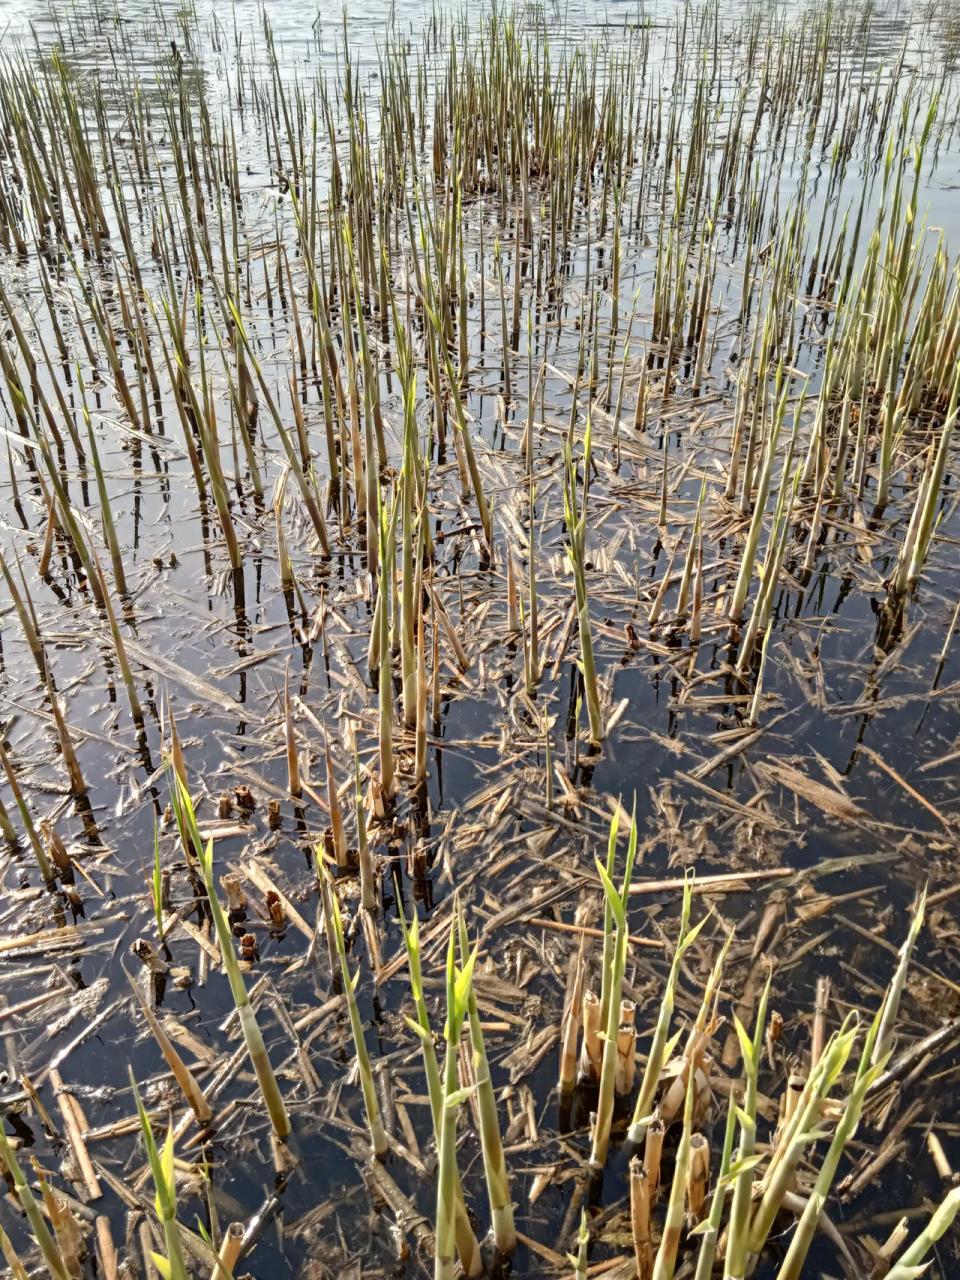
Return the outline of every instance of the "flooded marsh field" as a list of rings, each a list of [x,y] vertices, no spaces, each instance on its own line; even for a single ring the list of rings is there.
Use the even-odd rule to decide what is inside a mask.
[[[960,1006],[960,273],[960,10],[951,5],[569,5],[367,7],[90,5],[0,9],[0,1160],[0,1246],[10,1276],[102,1277],[609,1275],[617,1280],[949,1277],[958,1274]]]

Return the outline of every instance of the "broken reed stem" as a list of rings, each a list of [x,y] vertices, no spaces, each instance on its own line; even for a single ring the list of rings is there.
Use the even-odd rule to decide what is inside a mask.
[[[284,671],[284,731],[288,778],[288,788],[290,795],[296,799],[302,798],[302,790],[299,763],[299,756],[289,690],[289,662]]]
[[[11,759],[0,739],[0,760],[35,857],[45,885],[53,885],[55,878],[53,871],[40,840],[29,809],[23,796]],[[11,842],[16,844],[16,833],[6,835]],[[12,831],[8,817],[4,814],[8,830]]]
[[[332,757],[327,736],[324,729],[324,746],[327,786],[327,795],[334,855],[338,868],[346,869],[349,865],[347,840],[335,777]]]
[[[601,1001],[594,991],[587,991],[584,996],[582,1006],[583,1036],[580,1059],[580,1078],[585,1081],[599,1081],[600,1077],[602,1054],[601,1023]]]
[[[584,958],[586,935],[582,934],[577,956],[574,979],[561,1028],[561,1049],[558,1087],[562,1096],[571,1093],[576,1083],[578,1064],[578,1057],[577,1053],[580,1027],[581,1007],[585,971]]]
[[[361,896],[361,904],[364,910],[372,912],[377,910],[379,903],[378,888],[373,858],[369,845],[366,822],[366,810],[361,785],[359,758],[355,746],[354,751],[355,804],[358,842],[358,858],[360,874]]]
[[[212,1119],[212,1110],[201,1088],[193,1074],[186,1065],[147,1002],[132,976],[125,971],[128,982],[145,1020],[153,1035],[169,1068],[201,1127],[206,1127]]]

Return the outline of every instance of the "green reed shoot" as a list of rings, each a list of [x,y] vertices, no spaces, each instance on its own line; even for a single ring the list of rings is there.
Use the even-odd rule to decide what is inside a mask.
[[[384,1159],[389,1151],[389,1141],[382,1122],[374,1078],[363,1030],[363,1025],[356,997],[356,990],[360,977],[360,971],[351,977],[346,949],[339,902],[326,867],[318,858],[318,869],[321,879],[321,891],[326,898],[336,951],[339,962],[357,1059],[358,1072],[373,1152],[378,1159]]]
[[[637,1145],[642,1142],[652,1114],[653,1104],[663,1068],[680,1037],[680,1032],[668,1040],[675,999],[676,987],[683,955],[696,940],[709,918],[705,916],[696,926],[690,927],[690,916],[692,901],[693,877],[691,873],[685,877],[678,938],[648,1055],[647,1064],[636,1102],[628,1134],[629,1141]]]
[[[0,1155],[13,1184],[13,1188],[39,1247],[52,1280],[71,1280],[58,1245],[46,1224],[43,1215],[3,1129],[0,1124]]]
[[[501,1137],[496,1099],[485,1049],[479,1010],[472,982],[468,990],[467,1007],[476,1083],[476,1096],[480,1119],[481,1144],[495,1243],[499,1252],[505,1255],[513,1252],[517,1242],[508,1178]],[[456,912],[461,962],[465,965],[470,955],[466,924],[458,908]]]
[[[924,1259],[949,1228],[960,1210],[960,1188],[954,1187],[947,1194],[943,1201],[934,1212],[928,1224],[908,1247],[887,1274],[886,1280],[913,1280],[925,1270]]]
[[[587,1280],[588,1272],[588,1251],[590,1236],[587,1224],[586,1210],[581,1208],[581,1215],[577,1238],[578,1246],[576,1254],[567,1254],[568,1260],[574,1268],[574,1274],[575,1280]]]
[[[188,1274],[185,1264],[179,1228],[176,1216],[176,1184],[173,1127],[169,1128],[162,1153],[157,1148],[149,1118],[143,1103],[131,1068],[129,1074],[155,1189],[155,1209],[163,1231],[166,1257],[151,1253],[152,1260],[166,1280],[187,1280]]]
[[[276,1136],[284,1141],[291,1133],[291,1125],[255,1014],[249,998],[234,947],[232,932],[220,904],[215,885],[213,861],[213,841],[209,840],[204,848],[189,790],[177,775],[171,774],[173,808],[185,850],[189,842],[194,846],[216,932],[221,955],[230,986],[247,1050]]]
[[[437,1059],[431,1025],[424,994],[419,937],[419,919],[414,911],[409,926],[399,902],[398,907],[407,955],[409,977],[416,1017],[404,1019],[420,1040],[431,1108],[435,1139],[439,1153],[442,1134],[444,1114],[444,1088]],[[465,1275],[475,1277],[483,1272],[483,1263],[478,1243],[466,1211],[459,1171],[455,1161],[453,1166],[456,1182],[456,1246]]]
[[[616,926],[616,933],[611,946],[606,946],[609,929],[605,912],[604,962],[609,968],[605,986],[606,1011],[599,1091],[592,1141],[590,1164],[592,1169],[601,1170],[606,1162],[614,1107],[617,1064],[617,1035],[622,987],[626,965],[629,929],[628,911],[630,886],[637,849],[638,835],[636,820],[636,807],[634,803],[623,877],[618,892],[606,867],[597,859],[596,864],[612,919]],[[615,844],[617,817],[611,823],[611,843]]]
[[[447,1013],[444,1028],[444,1039],[446,1044],[437,1184],[436,1241],[434,1280],[454,1280],[455,1274],[458,1205],[457,1190],[458,1184],[456,1148],[457,1115],[461,1103],[472,1090],[458,1088],[458,1056],[463,1025],[468,1013],[473,971],[477,953],[472,951],[460,969],[456,964],[456,922],[451,925],[447,953],[446,974]]]
[[[729,1175],[732,1162],[733,1148],[736,1132],[737,1113],[732,1098],[728,1101],[720,1165],[708,1215],[699,1228],[701,1235],[701,1244],[697,1259],[694,1280],[710,1280],[713,1270],[727,1196]]]
[[[740,1135],[734,1168],[733,1189],[728,1238],[724,1264],[724,1280],[737,1280],[746,1275],[749,1240],[748,1236],[753,1180],[752,1171],[756,1163],[756,1122],[759,1067],[763,1051],[767,1009],[771,980],[769,974],[758,1005],[752,1039],[735,1014],[734,1025],[740,1046],[745,1078],[743,1102],[738,1114]]]

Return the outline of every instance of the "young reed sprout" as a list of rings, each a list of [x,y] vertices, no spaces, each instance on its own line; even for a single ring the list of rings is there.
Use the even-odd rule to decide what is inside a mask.
[[[162,944],[165,939],[164,908],[164,884],[160,853],[159,830],[159,824],[154,817],[154,846],[150,885],[151,898],[157,930],[158,941]]]
[[[608,969],[605,996],[607,1006],[605,1023],[603,1027],[603,1045],[599,1092],[592,1141],[590,1167],[600,1171],[606,1163],[615,1101],[615,1087],[618,1068],[618,1034],[621,994],[626,964],[629,927],[628,912],[630,886],[637,849],[638,836],[635,803],[623,875],[618,892],[607,869],[598,859],[596,863],[610,911],[610,923],[615,923],[616,931],[611,947],[606,947],[611,927],[605,913],[604,962]],[[611,822],[611,843],[615,844],[617,816]],[[608,855],[608,867],[612,863]]]
[[[168,1131],[162,1152],[158,1151],[149,1118],[131,1069],[129,1074],[155,1189],[155,1210],[162,1227],[166,1256],[150,1253],[154,1264],[166,1280],[187,1280],[187,1273],[176,1214],[176,1179],[174,1155],[174,1135],[172,1127]]]
[[[291,1132],[290,1122],[258,1023],[248,995],[234,947],[232,932],[220,904],[215,884],[212,838],[203,846],[190,793],[176,774],[171,774],[173,805],[182,838],[194,845],[198,862],[215,928],[222,961],[225,968],[244,1040],[273,1129],[278,1139],[285,1140]]]
[[[892,1050],[896,1022],[898,1017],[901,998],[906,985],[907,973],[917,939],[924,923],[927,899],[927,886],[924,887],[912,916],[910,928],[899,953],[899,961],[885,1001],[872,1055],[872,1066],[887,1057]]]
[[[732,1097],[728,1102],[721,1159],[708,1216],[700,1227],[701,1239],[694,1280],[709,1280],[713,1272],[726,1199],[736,1131],[737,1113]]]
[[[574,1280],[587,1280],[588,1274],[588,1252],[590,1236],[587,1224],[586,1209],[581,1209],[581,1215],[578,1233],[578,1248],[576,1254],[567,1254],[568,1260],[574,1268]]]
[[[358,847],[357,851],[360,875],[361,895],[361,904],[364,910],[371,912],[376,911],[379,904],[379,893],[373,856],[369,844],[366,822],[366,807],[361,785],[359,758],[355,745],[354,750],[354,799],[356,815]]]
[[[48,669],[46,682],[47,692],[62,757],[67,770],[72,793],[78,797],[86,796],[87,786],[80,767],[79,760],[68,725],[63,715],[58,695],[53,686]]]
[[[332,925],[334,942],[341,972],[353,1039],[357,1057],[357,1065],[372,1148],[377,1159],[384,1159],[389,1151],[389,1141],[381,1119],[378,1097],[355,992],[360,978],[360,971],[351,977],[346,950],[340,907],[329,873],[323,862],[318,862],[318,869],[321,879],[321,891],[326,897],[327,917]]]
[[[886,1280],[913,1280],[927,1269],[924,1259],[951,1226],[960,1208],[960,1188],[954,1187],[948,1193],[942,1202],[934,1212],[928,1224],[905,1250],[892,1268],[887,1272]]]
[[[685,877],[678,938],[660,1007],[643,1078],[635,1105],[628,1136],[630,1142],[637,1145],[643,1142],[652,1114],[654,1101],[663,1069],[680,1037],[680,1031],[668,1040],[675,999],[676,987],[684,954],[695,941],[709,918],[705,916],[696,926],[690,928],[690,916],[692,901],[693,877],[692,873]]]
[[[17,839],[16,830],[9,816],[9,814],[1,798],[0,800],[0,834],[8,844],[13,845],[17,844]]]
[[[288,789],[291,796],[298,800],[302,795],[302,790],[298,748],[289,689],[289,667],[284,672],[284,700],[283,704],[285,744],[288,776]]]
[[[414,913],[409,926],[398,902],[398,908],[408,961],[409,976],[416,1017],[404,1019],[408,1026],[420,1039],[433,1123],[435,1139],[439,1153],[444,1117],[444,1088],[438,1063],[432,1030],[425,1000],[421,965],[418,916]],[[478,1244],[465,1206],[459,1171],[454,1161],[454,1175],[456,1182],[456,1247],[465,1276],[475,1277],[483,1273],[483,1262]]]
[[[467,1008],[476,1082],[476,1097],[480,1120],[481,1144],[493,1230],[494,1241],[499,1252],[505,1256],[513,1251],[517,1242],[507,1173],[500,1131],[497,1104],[486,1054],[477,998],[471,981],[467,996]],[[461,962],[466,965],[470,953],[466,926],[462,913],[457,909],[455,913],[457,921]]]
[[[451,926],[447,951],[446,970],[447,1013],[444,1027],[445,1055],[437,1185],[436,1242],[434,1280],[454,1280],[456,1269],[458,1203],[457,1142],[457,1118],[460,1105],[474,1090],[458,1087],[458,1056],[463,1025],[468,1013],[476,951],[470,952],[461,968],[456,965],[456,939],[457,929],[455,921]]]
[[[613,959],[615,947],[614,914],[612,903],[605,889],[606,881],[612,882],[615,870],[616,853],[620,819],[620,804],[619,799],[612,815],[608,835],[606,865],[606,880],[601,882],[604,889],[604,905],[601,973],[600,1028],[606,1028],[611,995],[611,986],[613,971]]]
[[[44,1217],[3,1129],[0,1124],[0,1156],[13,1184],[13,1188],[36,1240],[52,1280],[72,1280],[69,1273],[57,1242],[47,1226]]]
[[[164,754],[184,789],[188,790],[189,786],[183,749],[171,702],[168,696],[164,703],[164,721],[169,737],[169,747]],[[184,848],[189,862],[194,851]]]
[[[327,785],[327,794],[331,834],[334,856],[337,866],[342,869],[348,868],[349,862],[346,831],[340,804],[332,756],[326,732],[324,732],[324,749]]]
[[[734,1023],[743,1063],[745,1080],[743,1102],[738,1114],[740,1133],[733,1182],[733,1192],[724,1265],[724,1280],[737,1280],[747,1274],[747,1261],[749,1253],[749,1223],[752,1198],[753,1170],[758,1162],[756,1155],[756,1122],[759,1067],[763,1050],[767,1008],[772,975],[768,975],[758,1006],[752,1039],[735,1014]]]

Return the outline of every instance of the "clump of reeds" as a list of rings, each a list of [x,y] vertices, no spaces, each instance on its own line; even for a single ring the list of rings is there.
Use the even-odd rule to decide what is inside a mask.
[[[720,1260],[729,1280],[754,1274],[775,1226],[789,1212],[794,1224],[777,1280],[799,1280],[843,1153],[855,1135],[867,1096],[890,1060],[890,1038],[914,945],[923,920],[924,900],[917,907],[893,977],[876,1012],[865,1028],[854,1011],[817,1053],[768,1145],[757,1139],[760,1071],[767,1031],[767,1010],[772,974],[761,992],[752,1034],[733,1016],[744,1071],[739,1103],[731,1091],[718,1176],[708,1210],[705,1196],[711,1180],[709,1143],[699,1129],[713,1100],[708,1045],[719,1022],[716,1013],[729,938],[716,959],[682,1055],[670,1061],[681,1034],[668,1039],[679,961],[705,923],[691,928],[689,922],[692,883],[687,879],[678,940],[627,1142],[645,1147],[630,1165],[630,1191],[635,1253],[640,1280],[671,1280],[679,1267],[684,1236],[697,1258],[689,1263],[697,1280],[707,1280]],[[631,856],[629,852],[624,886],[617,892],[603,863],[597,866],[613,919],[604,924],[605,964],[611,964],[611,1001],[617,996]],[[661,1176],[661,1154],[665,1127],[681,1119],[681,1131],[658,1246],[654,1213]],[[953,1192],[912,1247],[903,1277],[953,1220],[959,1204]],[[612,1090],[602,1074],[593,1141],[593,1166],[604,1167]],[[608,1014],[603,1044],[605,1070],[611,1046],[616,1054],[616,1018]],[[859,1045],[857,1064],[842,1092],[835,1094]],[[802,1166],[813,1166],[812,1181],[805,1184]],[[816,1144],[829,1138],[827,1150],[818,1159]]]

